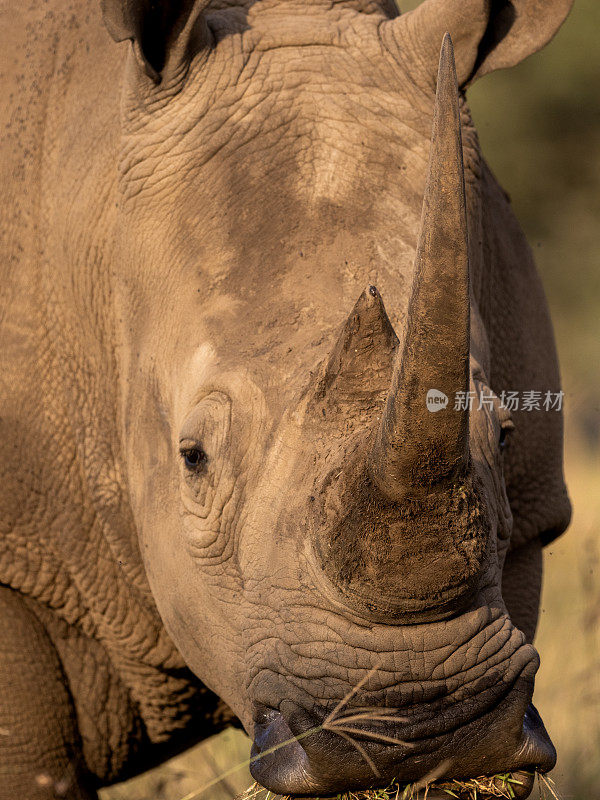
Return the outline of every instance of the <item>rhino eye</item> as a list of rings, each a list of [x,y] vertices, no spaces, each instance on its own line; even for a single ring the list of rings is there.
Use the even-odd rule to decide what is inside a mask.
[[[500,431],[499,442],[499,446],[501,450],[504,450],[507,444],[510,435],[514,429],[514,425],[512,420],[508,420],[502,424]]]
[[[207,460],[206,453],[199,447],[184,448],[180,451],[184,461],[185,466],[189,471],[196,472],[202,469]]]

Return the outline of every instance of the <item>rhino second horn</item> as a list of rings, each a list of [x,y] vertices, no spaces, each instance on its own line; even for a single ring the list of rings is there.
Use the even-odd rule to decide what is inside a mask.
[[[391,501],[399,501],[408,495],[430,490],[445,481],[452,482],[466,469],[468,459],[469,411],[454,411],[455,393],[469,391],[470,312],[468,243],[463,160],[457,81],[451,37],[446,33],[441,47],[429,164],[404,344],[395,363],[391,386],[372,453],[371,472],[376,485]],[[446,407],[432,413],[427,406],[427,394],[432,389],[445,394],[448,399]]]
[[[383,301],[376,287],[369,285],[360,296],[341,329],[338,338],[331,354],[325,365],[315,391],[315,398],[333,397],[338,402],[345,399],[352,404],[363,395],[374,391],[379,384],[385,392],[393,366],[398,340],[392,325],[387,315]]]

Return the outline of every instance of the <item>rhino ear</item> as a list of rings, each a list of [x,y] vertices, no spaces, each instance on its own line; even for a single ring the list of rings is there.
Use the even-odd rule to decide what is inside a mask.
[[[179,63],[192,55],[194,51],[207,44],[210,38],[207,26],[202,13],[210,0],[101,0],[101,8],[105,26],[115,41],[120,42],[128,39],[132,41],[136,58],[148,76],[158,84],[168,63],[175,60]]]
[[[463,87],[480,77],[494,70],[513,66],[545,46],[559,29],[572,7],[574,0],[465,0],[426,0],[413,11],[389,23],[394,29],[394,37],[402,48],[416,50],[418,61],[425,68],[427,81],[433,85],[437,72],[439,45],[445,32],[450,32],[454,44],[458,82]]]

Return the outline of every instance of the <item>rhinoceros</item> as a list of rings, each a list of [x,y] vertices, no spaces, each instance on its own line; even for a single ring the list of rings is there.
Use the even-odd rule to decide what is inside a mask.
[[[98,787],[133,774],[238,721],[253,740],[252,774],[265,788],[297,796],[320,796],[388,784],[512,773],[516,796],[530,793],[534,770],[551,770],[556,752],[531,701],[538,660],[534,645],[544,546],[567,527],[571,510],[563,479],[561,412],[544,398],[561,394],[552,327],[533,257],[506,196],[483,159],[465,98],[466,88],[486,73],[515,64],[543,46],[563,23],[572,0],[429,0],[402,16],[385,0],[116,0],[5,0],[1,7],[3,80],[1,321],[0,800],[95,798]],[[505,401],[528,392],[529,406]]]

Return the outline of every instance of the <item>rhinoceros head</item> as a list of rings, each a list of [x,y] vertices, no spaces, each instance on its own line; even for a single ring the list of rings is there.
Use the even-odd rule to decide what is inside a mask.
[[[547,41],[568,13],[569,0],[548,3],[430,0],[407,16],[394,17],[386,3],[261,0],[233,8],[232,4],[105,2],[103,11],[114,38],[134,40],[124,82],[117,252],[125,276],[116,299],[122,331],[124,447],[134,512],[150,585],[166,627],[192,670],[230,705],[255,741],[253,772],[265,786],[283,793],[316,795],[438,773],[465,776],[552,767],[555,752],[530,701],[538,655],[508,614],[501,590],[503,566],[513,529],[507,486],[502,444],[513,423],[492,390],[492,372],[519,358],[524,376],[534,375],[529,356],[515,352],[511,316],[497,287],[499,263],[509,271],[531,259],[508,207],[481,159],[461,90],[479,74],[515,63]],[[530,511],[538,532],[563,529],[568,517],[561,478],[546,478],[539,450],[525,460],[560,497]],[[535,424],[538,438],[560,449],[559,417]],[[526,423],[519,443],[522,453],[530,440]]]

